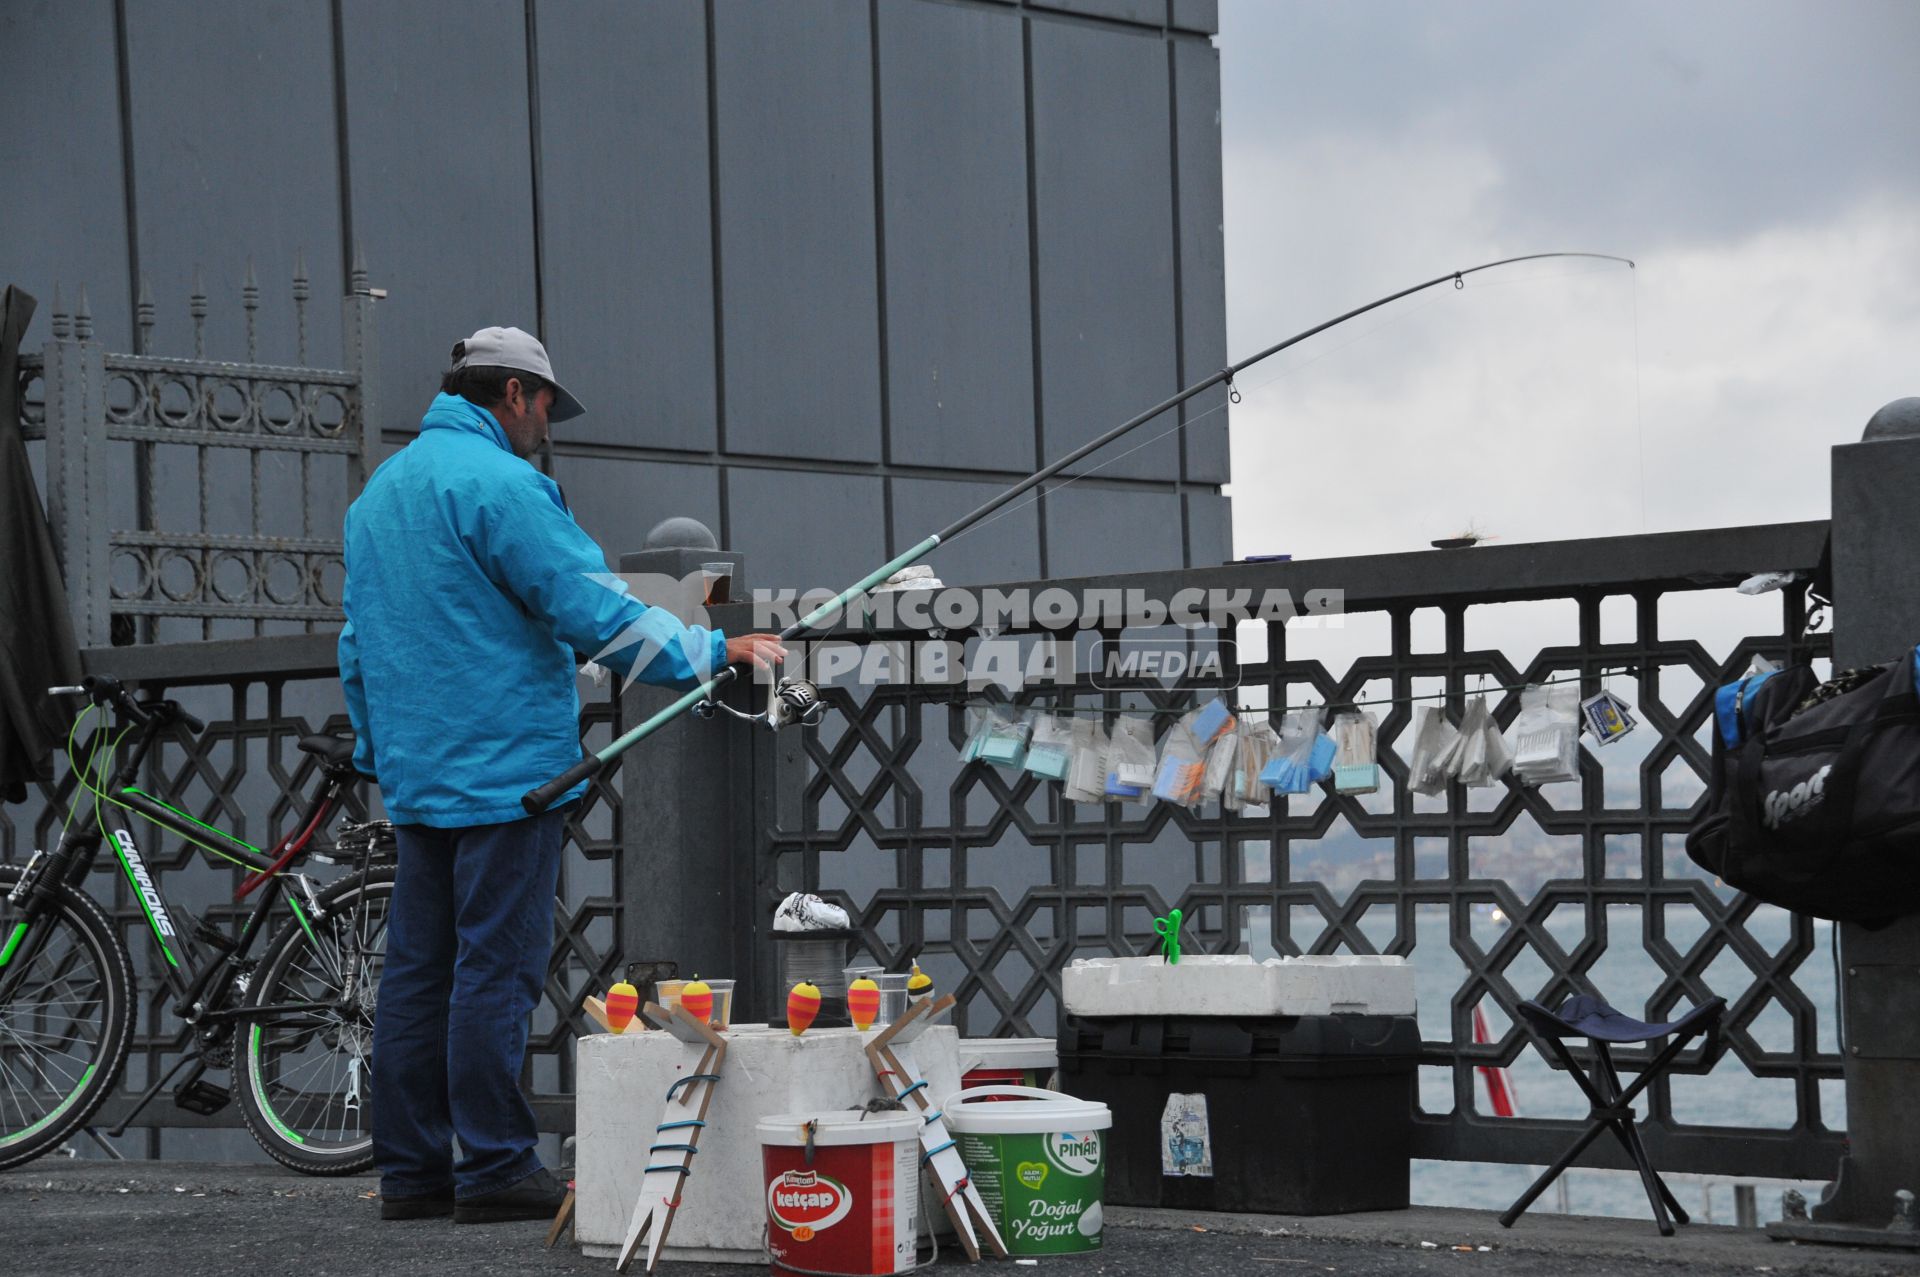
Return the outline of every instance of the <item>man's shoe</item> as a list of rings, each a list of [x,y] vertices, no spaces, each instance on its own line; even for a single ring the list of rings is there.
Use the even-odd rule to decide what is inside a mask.
[[[495,1191],[459,1199],[454,1203],[453,1216],[455,1224],[471,1224],[529,1220],[551,1220],[559,1210],[566,1196],[566,1188],[543,1168],[512,1185]]]
[[[380,1205],[380,1219],[389,1221],[431,1218],[443,1218],[452,1214],[455,1209],[455,1201],[451,1188],[434,1194],[382,1197]]]

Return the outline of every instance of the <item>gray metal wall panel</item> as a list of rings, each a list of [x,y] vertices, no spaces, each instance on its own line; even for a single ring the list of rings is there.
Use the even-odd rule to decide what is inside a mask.
[[[712,466],[670,464],[641,460],[555,455],[553,471],[578,522],[602,547],[610,565],[617,568],[621,554],[641,549],[647,532],[663,519],[675,516],[691,516],[715,531],[721,526],[718,469]]]
[[[1224,288],[1224,249],[1219,57],[1210,44],[1177,40],[1173,44],[1180,249],[1183,386],[1224,367],[1228,360]],[[1221,387],[1191,399],[1185,408],[1190,426],[1183,433],[1187,480],[1222,484],[1230,479],[1227,394]]]
[[[1159,27],[1164,24],[1168,15],[1167,0],[1029,0],[1031,8],[1046,10],[1054,10],[1074,15],[1095,17]]]
[[[129,349],[132,331],[122,173],[113,10],[110,0],[41,0],[37,3],[0,5],[0,100],[8,127],[0,131],[0,170],[5,172],[9,193],[0,202],[0,286],[17,283],[40,303],[24,345],[31,351],[48,338],[56,281],[70,310],[82,286],[88,290],[97,337],[115,349]]]
[[[1048,571],[1054,577],[1113,574],[1184,565],[1180,497],[1172,491],[1098,489],[1077,484],[1047,497]]]
[[[1035,464],[1022,35],[1015,13],[924,4],[882,6],[879,12],[891,458],[898,463],[979,468],[1023,468]]]
[[[1040,566],[1037,505],[1016,503],[1014,507],[935,550],[928,560],[946,584],[983,584],[1039,578]],[[993,484],[896,479],[893,488],[893,522],[894,546],[903,549],[979,505],[1003,489]]]
[[[730,529],[723,543],[748,555],[748,576],[753,588],[840,589],[885,559],[884,495],[882,481],[872,477],[816,472],[782,471],[735,467],[726,474]]]
[[[589,409],[584,417],[563,427],[565,437],[621,444],[706,450],[716,447],[716,402],[704,10],[695,4],[633,6],[625,0],[567,0],[537,7],[545,337],[558,371]]]
[[[153,340],[155,354],[178,355],[194,351],[187,307],[196,265],[202,267],[209,303],[206,336],[208,356],[239,361],[247,358],[241,292],[248,254],[254,259],[262,303],[257,314],[260,361],[292,364],[297,358],[296,322],[290,287],[296,256],[304,250],[312,286],[308,328],[310,360],[318,366],[338,367],[342,348],[338,297],[344,293],[330,6],[325,0],[296,0],[264,6],[249,0],[138,0],[127,7],[133,152],[142,270],[151,283],[159,314]]]
[[[1170,0],[1170,22],[1175,29],[1211,35],[1219,31],[1219,7],[1218,0]]]
[[[1177,390],[1175,356],[1167,60],[1164,40],[1147,35],[1038,20],[1030,24],[1031,38],[1043,411],[1047,456],[1054,459]],[[1105,468],[1110,475],[1170,479],[1178,477],[1179,440],[1170,435]],[[1118,456],[1174,424],[1158,420],[1084,464],[1086,470]]]
[[[1188,565],[1196,567],[1211,566],[1228,562],[1233,558],[1231,515],[1231,499],[1213,492],[1189,491],[1185,496],[1188,513]]]
[[[867,5],[861,0],[815,0],[805,5],[722,3],[714,7],[716,139],[722,174],[720,189],[726,440],[730,452],[871,461],[881,449],[870,48]]]
[[[469,0],[456,10],[434,5],[394,5],[372,0],[343,0],[353,233],[366,255],[373,285],[390,290],[379,314],[382,424],[412,429],[437,387],[453,342],[487,324],[536,328],[525,16],[521,0]]]

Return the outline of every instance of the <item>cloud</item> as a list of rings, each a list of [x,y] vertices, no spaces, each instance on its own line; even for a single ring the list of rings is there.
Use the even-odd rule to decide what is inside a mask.
[[[1502,230],[1629,238],[1644,252],[1672,243],[1748,233],[1783,220],[1825,220],[1863,196],[1920,193],[1920,82],[1911,73],[1912,52],[1920,43],[1920,5],[1894,0],[1829,7],[1739,0],[1563,6],[1522,3],[1417,3],[1407,0],[1338,5],[1229,0],[1222,9],[1224,128],[1229,147],[1366,137],[1444,153],[1474,146],[1497,157],[1502,174],[1487,209]]]
[[[1515,541],[1826,517],[1828,448],[1855,440],[1872,410],[1920,384],[1920,307],[1907,283],[1920,275],[1920,221],[1905,204],[1876,199],[1818,226],[1770,230],[1720,244],[1671,251],[1642,260],[1638,272],[1551,261],[1473,277],[1464,292],[1442,287],[1395,305],[1414,308],[1385,322],[1343,347],[1339,330],[1286,354],[1281,376],[1259,369],[1242,377],[1245,400],[1233,410],[1236,542],[1242,551],[1321,556],[1417,548],[1472,523]],[[1262,344],[1237,336],[1253,323],[1302,328],[1301,315],[1279,322],[1266,304],[1242,304],[1236,311],[1236,347]],[[1457,199],[1455,217],[1471,216],[1472,198]]]

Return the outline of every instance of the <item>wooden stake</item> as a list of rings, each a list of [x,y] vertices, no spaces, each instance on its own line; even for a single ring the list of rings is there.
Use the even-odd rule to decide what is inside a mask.
[[[719,1075],[727,1052],[727,1040],[707,1024],[676,1004],[670,1011],[648,1002],[642,1012],[648,1019],[682,1041],[703,1047],[692,1076],[703,1077],[680,1088],[676,1099],[668,1099],[659,1124],[664,1127],[675,1114],[675,1103],[683,1109],[690,1104],[694,1090],[702,1092],[699,1108],[685,1143],[697,1149],[717,1083],[704,1079]],[[666,1185],[651,1185],[656,1176],[644,1174],[633,1216],[616,1265],[616,1273],[624,1273],[644,1240],[648,1251],[646,1272],[653,1272],[690,1175],[694,1152],[682,1151],[680,1166],[685,1172],[665,1168],[657,1174],[673,1174],[671,1197],[661,1192]]]

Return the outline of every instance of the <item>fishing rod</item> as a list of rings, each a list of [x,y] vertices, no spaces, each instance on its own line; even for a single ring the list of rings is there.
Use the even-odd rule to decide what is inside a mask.
[[[1461,289],[1468,275],[1522,262],[1563,258],[1587,258],[1635,265],[1631,259],[1598,253],[1558,252],[1517,256],[1452,271],[1362,305],[1305,330],[1218,371],[1167,398],[1040,469],[881,566],[780,632],[780,642],[794,641],[858,597],[1075,464],[1164,413],[1218,385],[1231,386],[1237,374],[1301,342],[1380,307],[1448,282]],[[528,792],[520,801],[529,814],[538,814],[573,786],[600,773],[629,749],[690,709],[710,715],[714,708],[776,728],[793,723],[816,724],[826,708],[815,685],[804,680],[784,678],[770,690],[768,708],[757,716],[744,714],[718,703],[714,695],[737,677],[737,667],[729,666],[558,776]]]

